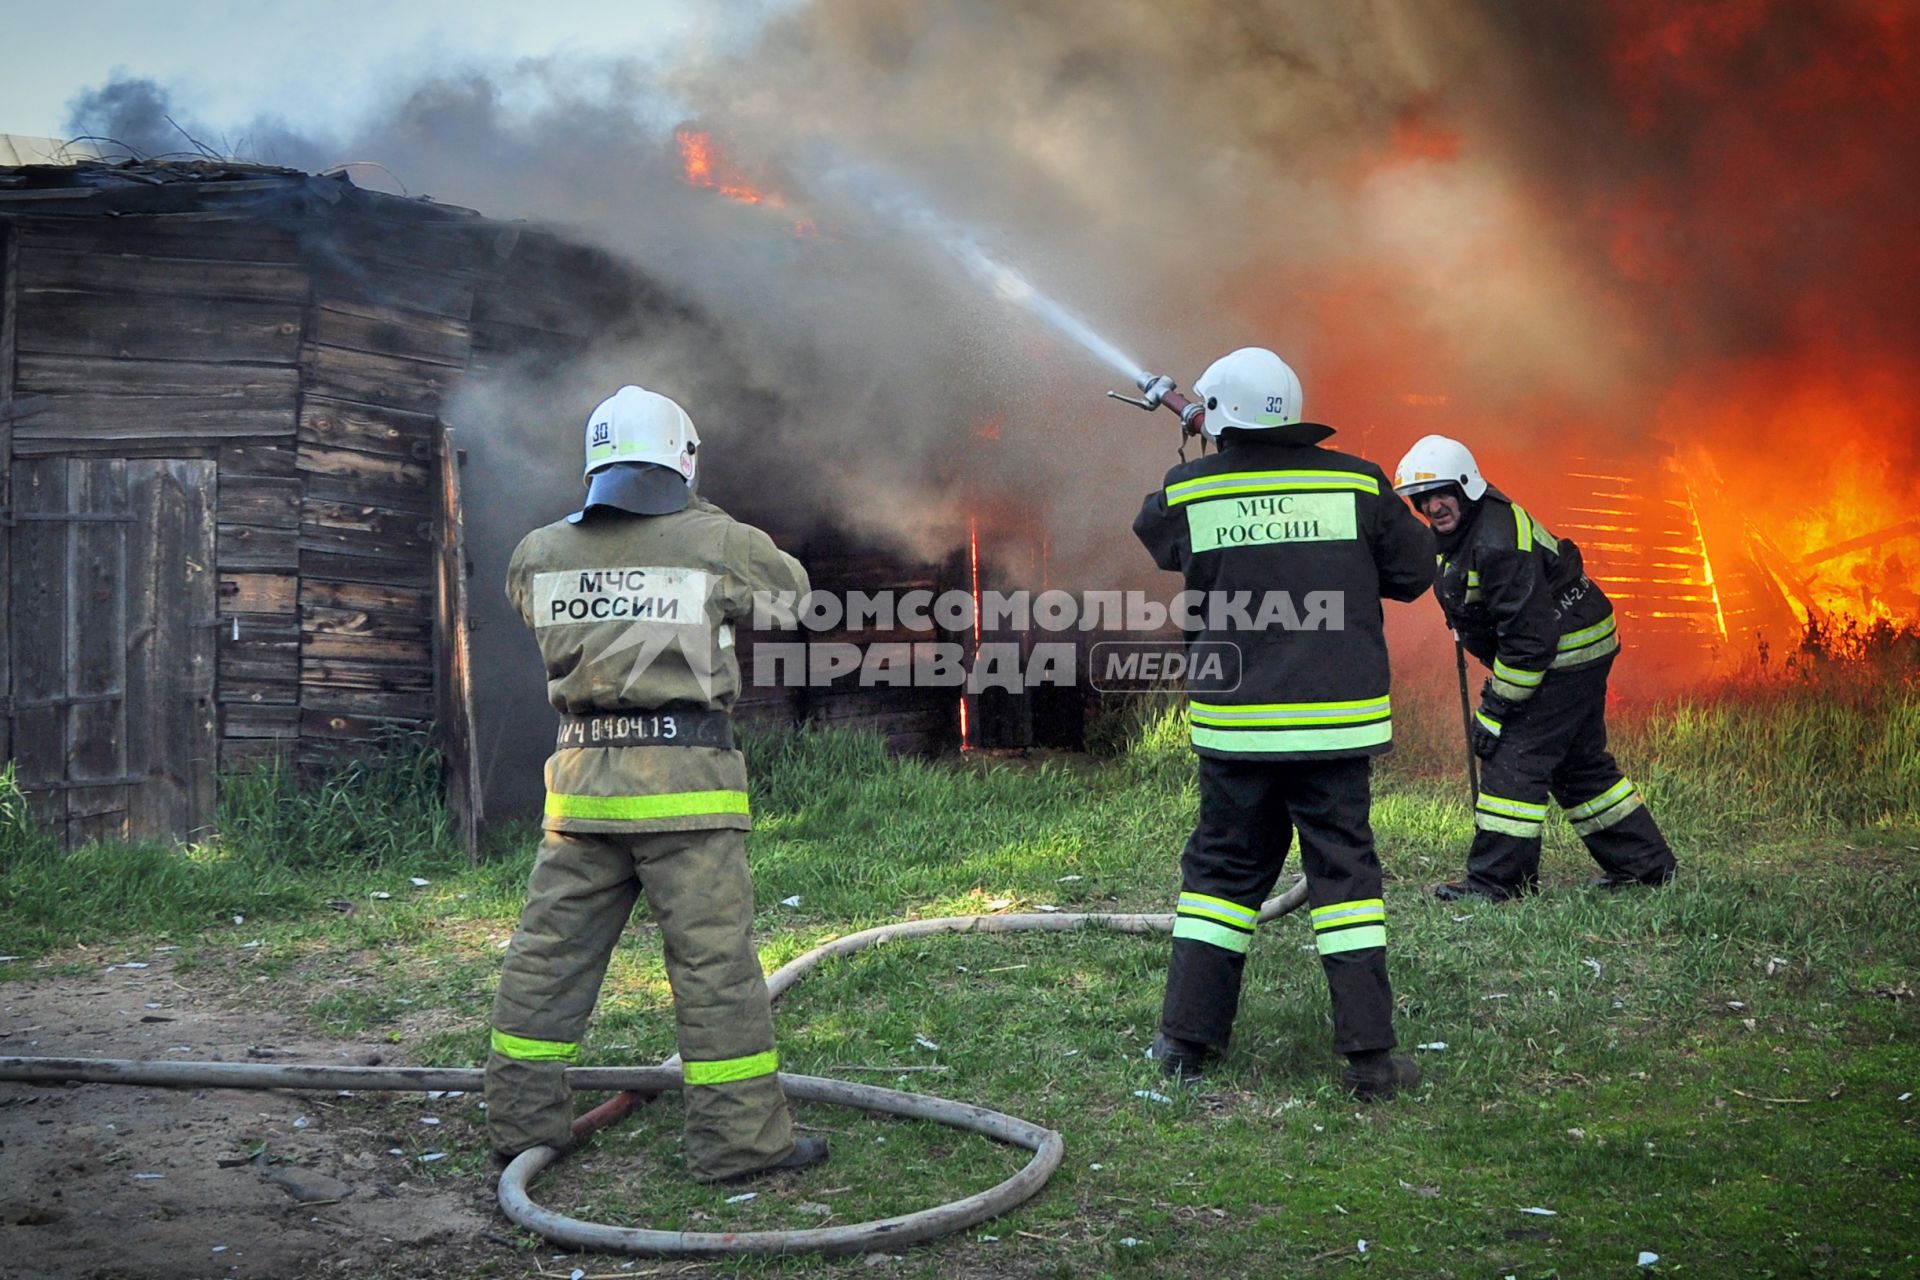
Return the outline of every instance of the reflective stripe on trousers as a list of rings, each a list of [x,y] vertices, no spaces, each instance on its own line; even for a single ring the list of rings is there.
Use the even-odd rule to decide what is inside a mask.
[[[1384,901],[1378,897],[1335,903],[1312,909],[1311,916],[1318,953],[1325,956],[1373,947],[1384,947],[1386,942]]]

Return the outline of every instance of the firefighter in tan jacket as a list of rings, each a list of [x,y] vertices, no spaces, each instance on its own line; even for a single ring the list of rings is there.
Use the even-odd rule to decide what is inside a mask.
[[[767,988],[750,935],[754,903],[744,843],[750,824],[745,763],[734,743],[730,712],[741,685],[732,627],[750,616],[755,592],[807,592],[806,572],[767,537],[693,494],[698,434],[677,403],[628,385],[593,411],[586,432],[587,498],[582,511],[528,534],[511,557],[507,594],[535,635],[546,669],[550,702],[561,715],[556,750],[546,763],[545,831],[494,1003],[486,1086],[491,1143],[505,1157],[537,1145],[568,1146],[573,1108],[562,1073],[574,1061],[616,941],[643,892],[659,925],[674,1002],[685,1089],[685,1157],[696,1180],[723,1181],[825,1160],[824,1140],[794,1136],[778,1072]]]

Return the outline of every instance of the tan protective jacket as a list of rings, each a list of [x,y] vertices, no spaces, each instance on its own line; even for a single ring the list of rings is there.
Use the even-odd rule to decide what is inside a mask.
[[[508,570],[507,593],[534,633],[545,664],[550,704],[569,716],[662,709],[730,711],[742,683],[732,629],[751,618],[756,592],[807,592],[805,569],[760,530],[736,521],[713,504],[696,497],[686,510],[663,516],[637,516],[598,509],[577,525],[562,520],[533,531],[516,547]],[[661,745],[559,748],[547,761],[545,827],[555,831],[620,832],[750,828],[745,763],[739,750]]]

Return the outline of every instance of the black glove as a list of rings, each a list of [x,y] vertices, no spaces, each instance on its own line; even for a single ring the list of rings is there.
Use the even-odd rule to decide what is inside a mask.
[[[1520,709],[1520,705],[1493,691],[1490,684],[1483,686],[1481,704],[1470,730],[1470,746],[1475,756],[1484,759],[1491,758],[1498,746],[1502,731]]]

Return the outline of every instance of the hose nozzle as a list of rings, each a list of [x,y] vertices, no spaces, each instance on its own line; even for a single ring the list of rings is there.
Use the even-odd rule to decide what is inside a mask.
[[[1149,411],[1164,406],[1173,411],[1180,419],[1183,438],[1201,434],[1201,425],[1205,415],[1205,406],[1188,399],[1177,390],[1177,385],[1171,377],[1142,371],[1135,380],[1142,393],[1140,397],[1131,397],[1109,390],[1107,396]]]

